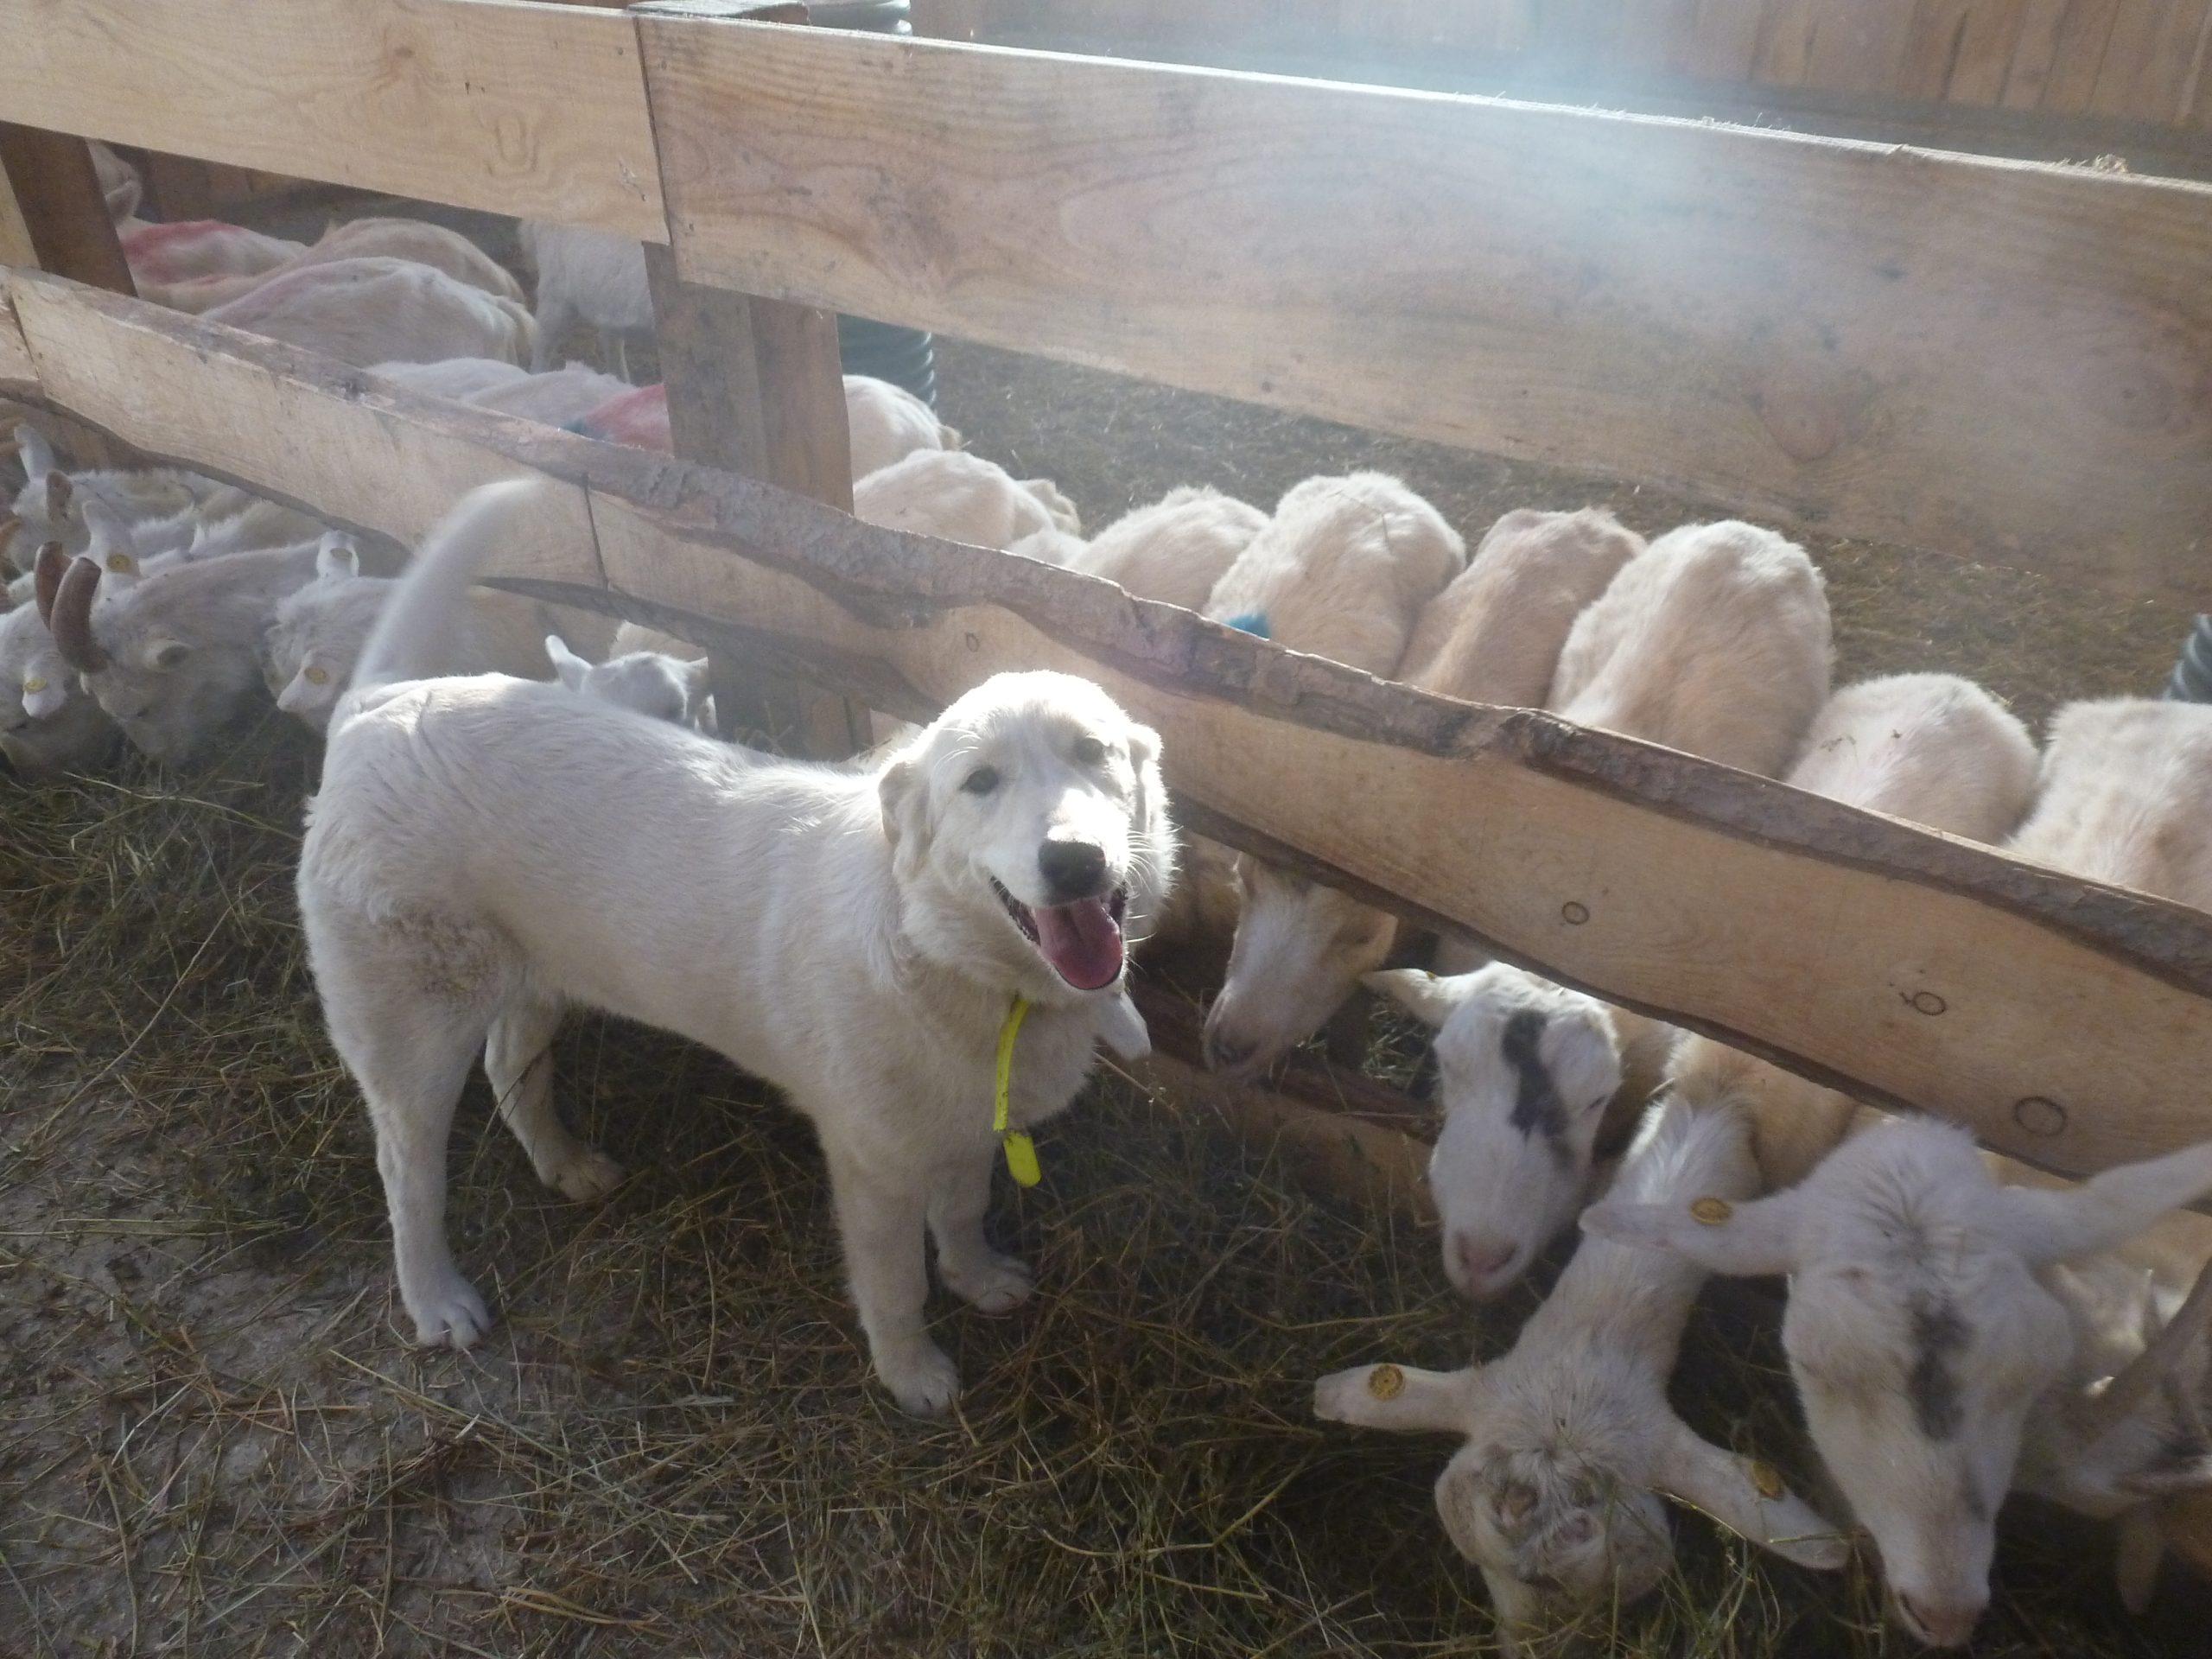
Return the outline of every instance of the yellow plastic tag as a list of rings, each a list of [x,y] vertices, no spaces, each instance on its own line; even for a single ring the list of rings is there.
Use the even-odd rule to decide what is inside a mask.
[[[1009,1129],[1011,1068],[1015,1039],[1029,1005],[1022,995],[1014,995],[999,1033],[995,1061],[993,1129],[1001,1135],[1008,1173],[1018,1185],[1032,1187],[1040,1180],[1041,1173],[1032,1139],[1025,1133]]]
[[[1719,1226],[1729,1221],[1732,1215],[1732,1207],[1727,1201],[1716,1197],[1706,1196],[1694,1200],[1688,1206],[1690,1216],[1701,1225]]]
[[[109,552],[105,559],[105,567],[109,571],[119,574],[132,572],[136,569],[135,561],[130,554],[118,550]]]
[[[23,692],[35,695],[45,690],[48,683],[42,676],[32,675],[25,677],[21,683]]]

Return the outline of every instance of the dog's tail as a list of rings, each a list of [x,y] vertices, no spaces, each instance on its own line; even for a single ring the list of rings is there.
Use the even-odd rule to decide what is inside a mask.
[[[485,557],[510,526],[523,505],[543,486],[538,480],[517,480],[480,486],[461,499],[430,531],[379,614],[359,658],[350,690],[358,693],[397,682],[436,677],[440,664],[452,660],[448,645],[468,588]]]

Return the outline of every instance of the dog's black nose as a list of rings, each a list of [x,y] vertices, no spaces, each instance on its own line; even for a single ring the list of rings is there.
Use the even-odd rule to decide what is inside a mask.
[[[1104,887],[1106,870],[1105,851],[1096,845],[1073,840],[1050,840],[1042,844],[1039,855],[1039,868],[1049,892],[1057,902],[1071,902],[1096,895]]]

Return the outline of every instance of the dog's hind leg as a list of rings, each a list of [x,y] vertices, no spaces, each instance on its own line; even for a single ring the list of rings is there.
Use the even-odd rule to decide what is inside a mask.
[[[936,1416],[947,1410],[959,1390],[955,1365],[924,1330],[923,1315],[927,1290],[925,1233],[928,1192],[925,1172],[890,1171],[857,1160],[824,1135],[833,1198],[855,1303],[877,1373],[902,1408],[916,1415]]]
[[[1021,1260],[990,1249],[982,1224],[988,1205],[996,1149],[990,1153],[944,1164],[935,1170],[927,1203],[927,1224],[937,1245],[938,1273],[947,1287],[987,1315],[1009,1312],[1029,1296],[1034,1284],[1033,1271]]]
[[[332,1035],[364,1092],[375,1135],[378,1162],[385,1190],[401,1298],[424,1344],[467,1347],[492,1324],[486,1304],[455,1267],[448,1245],[444,1218],[448,1140],[457,1100],[484,1036],[484,1017],[427,995],[385,1000],[366,1020],[343,1019],[332,1008]]]
[[[553,1099],[551,1044],[563,1014],[559,1004],[531,999],[511,1003],[493,1020],[485,1046],[484,1064],[502,1118],[517,1136],[542,1183],[575,1201],[601,1198],[621,1181],[623,1171],[613,1160],[571,1133],[561,1120]]]

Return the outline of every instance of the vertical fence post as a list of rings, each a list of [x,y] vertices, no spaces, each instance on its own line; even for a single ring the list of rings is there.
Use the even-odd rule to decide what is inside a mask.
[[[768,481],[850,512],[852,505],[849,442],[835,315],[828,311],[690,283],[678,275],[673,250],[648,244],[645,255],[673,444],[677,456]],[[771,685],[746,664],[717,658],[711,663],[718,715],[727,733],[742,720],[779,734],[816,758],[842,758],[867,745],[867,711],[838,698],[784,684]],[[632,10],[652,15],[804,23],[804,5],[724,0],[632,6]]]
[[[87,143],[75,137],[0,122],[0,169],[5,172],[35,262],[41,269],[91,285],[135,296],[136,290],[109,214]]]

